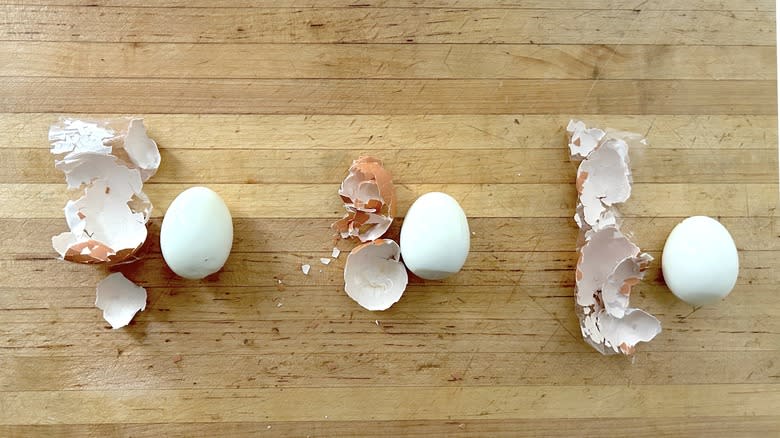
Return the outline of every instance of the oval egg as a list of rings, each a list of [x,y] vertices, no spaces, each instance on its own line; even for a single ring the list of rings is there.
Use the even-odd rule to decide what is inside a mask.
[[[704,216],[694,216],[684,220],[675,227],[667,238],[662,255],[662,271],[667,285],[678,298],[692,305],[698,306],[713,303],[727,296],[735,286],[739,269],[739,262],[737,248],[731,236],[724,226],[714,219]]]
[[[400,234],[401,255],[404,263],[409,270],[421,278],[433,280],[442,279],[460,271],[468,255],[470,244],[470,234],[466,215],[456,200],[447,194],[439,192],[431,192],[421,196],[413,203],[405,217]]]
[[[186,279],[201,279],[220,270],[225,263],[232,248],[233,234],[232,217],[222,198],[216,192],[204,187],[192,187],[179,194],[172,202],[165,214],[160,231],[160,244],[163,258],[174,273]]]

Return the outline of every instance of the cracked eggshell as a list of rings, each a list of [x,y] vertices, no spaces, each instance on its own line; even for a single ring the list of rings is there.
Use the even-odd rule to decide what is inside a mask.
[[[662,255],[662,269],[665,281],[675,296],[692,305],[699,306],[714,303],[726,297],[735,286],[739,271],[739,261],[737,248],[732,237],[726,228],[715,219],[704,216],[693,216],[684,220],[675,227],[667,238]]]
[[[344,217],[331,225],[332,229],[340,234],[342,238],[357,237],[363,242],[374,240],[380,237],[388,230],[395,214],[395,192],[391,175],[383,166],[380,160],[372,157],[360,157],[352,163],[347,176],[342,183],[338,192],[347,211]]]
[[[121,273],[117,272],[111,274],[98,283],[96,290],[96,299],[95,306],[102,310],[104,319],[111,325],[114,330],[128,325],[137,312],[145,310],[147,295],[145,288],[136,285],[130,281]]]
[[[464,211],[455,199],[445,193],[437,192],[430,192],[419,197],[412,205],[406,215],[400,232],[400,243],[403,260],[409,270],[423,279],[436,280],[442,279],[460,271],[468,255],[470,247],[470,234],[468,222]]]
[[[580,230],[576,246],[579,255],[576,267],[575,306],[583,337],[587,343],[603,354],[633,354],[636,343],[653,339],[660,331],[660,322],[653,316],[641,310],[628,307],[631,288],[641,280],[652,257],[640,251],[620,229],[620,223],[615,204],[625,202],[631,195],[631,177],[628,153],[629,145],[646,145],[646,140],[637,134],[611,131],[605,132],[596,128],[588,129],[583,122],[571,120],[567,128],[572,161],[580,161],[576,182],[578,201],[574,219]]]
[[[597,228],[599,221],[609,207],[615,204],[625,202],[631,195],[631,176],[627,144],[620,139],[608,139],[591,153],[580,165],[577,174],[576,187],[579,194],[579,201],[583,207],[582,219],[593,228]]]
[[[52,238],[52,243],[56,251],[66,260],[83,263],[96,263],[105,262],[112,264],[132,261],[131,257],[143,244],[147,236],[146,223],[151,213],[152,204],[142,190],[143,181],[156,170],[160,163],[159,152],[155,143],[147,136],[141,119],[121,119],[97,121],[87,121],[72,119],[62,119],[50,128],[51,153],[65,156],[55,162],[55,167],[63,172],[70,189],[84,188],[84,196],[74,201],[69,201],[64,209],[67,222],[70,230]],[[115,154],[112,144],[116,144],[118,150],[133,149],[133,155],[158,158],[144,161],[123,160]],[[138,168],[140,162],[145,168]]]
[[[603,310],[586,315],[581,326],[582,333],[588,343],[604,354],[622,353],[628,355],[634,353],[636,344],[650,341],[661,332],[660,322],[655,317],[640,309],[627,308],[623,317],[615,317]]]
[[[225,263],[232,248],[233,234],[233,226],[231,214],[221,197],[213,191],[205,187],[192,187],[179,194],[172,202],[165,214],[160,231],[160,244],[163,258],[174,273],[186,279],[201,279],[220,270]]]
[[[614,269],[607,278],[601,290],[601,297],[605,310],[611,315],[618,318],[622,318],[628,308],[630,292],[633,286],[637,284],[643,279],[648,265],[654,258],[645,252],[636,257],[629,257],[622,260]]]
[[[624,259],[634,257],[639,254],[639,248],[623,235],[614,225],[592,233],[588,241],[580,250],[576,268],[576,295],[577,303],[581,306],[591,306],[597,303],[596,297],[609,277]]]
[[[395,303],[399,301],[407,285],[408,275],[404,266],[400,261],[400,249],[397,243],[388,239],[379,239],[358,246],[351,251],[346,260],[344,272],[345,290],[348,295],[360,305],[368,310],[375,311],[386,310]]]
[[[586,158],[599,144],[605,136],[605,131],[597,128],[587,128],[584,122],[571,119],[566,128],[569,139],[569,145],[571,159],[576,160],[580,160]]]

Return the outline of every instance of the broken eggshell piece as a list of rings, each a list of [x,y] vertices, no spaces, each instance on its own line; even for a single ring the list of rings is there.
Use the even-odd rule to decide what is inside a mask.
[[[84,187],[84,196],[74,201],[69,201],[64,209],[67,222],[70,230],[52,238],[53,248],[66,260],[83,263],[96,263],[105,262],[113,264],[127,261],[144,242],[147,236],[146,224],[151,213],[152,204],[142,190],[143,182],[155,173],[160,163],[160,155],[156,143],[147,136],[142,120],[133,118],[98,121],[86,121],[66,118],[51,126],[49,133],[52,154],[65,156],[55,162],[55,167],[63,172],[70,190]]]
[[[589,155],[598,145],[605,135],[605,131],[597,128],[587,128],[585,123],[581,121],[570,120],[566,129],[569,139],[568,145],[572,159],[583,159]]]
[[[375,311],[385,310],[400,300],[407,285],[408,275],[404,266],[400,261],[400,247],[394,241],[387,239],[381,239],[362,244],[353,249],[347,257],[344,271],[345,291],[357,303],[368,310]]]
[[[580,164],[577,174],[576,186],[579,197],[579,203],[583,206],[582,219],[592,228],[598,228],[600,221],[615,216],[607,213],[609,207],[615,204],[625,202],[631,195],[631,175],[628,154],[628,144],[618,139],[608,139],[600,145]]]
[[[220,196],[212,190],[205,187],[191,187],[178,195],[169,206],[164,216],[160,233],[160,246],[164,260],[173,272],[186,279],[201,279],[220,270],[226,262],[232,248],[233,234],[232,217],[228,208]]]
[[[608,133],[596,128],[587,128],[583,122],[572,120],[567,128],[570,137],[569,144],[572,160],[581,161],[577,172],[576,185],[578,200],[574,219],[580,231],[577,243],[578,259],[576,267],[575,301],[582,334],[587,343],[603,354],[634,354],[636,343],[650,341],[661,331],[660,322],[653,316],[639,309],[629,308],[630,289],[643,278],[647,267],[654,258],[643,252],[621,232],[615,205],[627,201],[631,193],[631,177],[627,138],[634,144],[645,144],[633,133]]]
[[[372,157],[360,157],[351,164],[348,175],[342,183],[338,192],[341,197],[347,212],[345,216],[332,225],[332,229],[340,234],[341,238],[357,237],[363,242],[374,240],[382,236],[390,226],[395,215],[395,192],[391,175],[382,165],[381,161]]]
[[[147,295],[145,288],[136,285],[130,281],[121,273],[117,272],[111,274],[98,283],[96,293],[96,300],[95,304],[99,309],[103,310],[103,317],[109,323],[114,330],[128,325],[137,312],[145,310]]]

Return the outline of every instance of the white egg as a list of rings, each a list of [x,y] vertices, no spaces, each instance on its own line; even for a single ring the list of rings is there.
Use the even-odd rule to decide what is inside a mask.
[[[667,238],[662,255],[662,270],[667,285],[676,296],[689,304],[697,306],[713,303],[727,296],[735,286],[739,269],[738,253],[733,239],[724,226],[714,219],[704,216],[694,216],[684,220],[675,227]]]
[[[465,262],[470,248],[470,234],[466,215],[456,200],[447,194],[439,192],[432,192],[420,196],[413,204],[406,215],[401,229],[400,240],[402,259],[408,269],[421,278],[435,280],[442,279],[459,271]]]
[[[220,270],[225,263],[232,247],[233,235],[232,217],[222,198],[216,192],[204,187],[192,187],[179,194],[172,202],[165,214],[160,231],[160,244],[163,257],[173,272],[182,277],[189,279],[201,279]]]

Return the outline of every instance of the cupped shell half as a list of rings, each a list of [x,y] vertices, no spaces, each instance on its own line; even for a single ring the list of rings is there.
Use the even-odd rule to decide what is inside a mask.
[[[400,261],[400,246],[392,240],[386,239],[379,239],[358,246],[351,251],[347,258],[344,271],[345,289],[346,293],[361,306],[372,311],[379,311],[387,309],[400,300],[406,288],[408,281],[408,276],[405,266]]]

